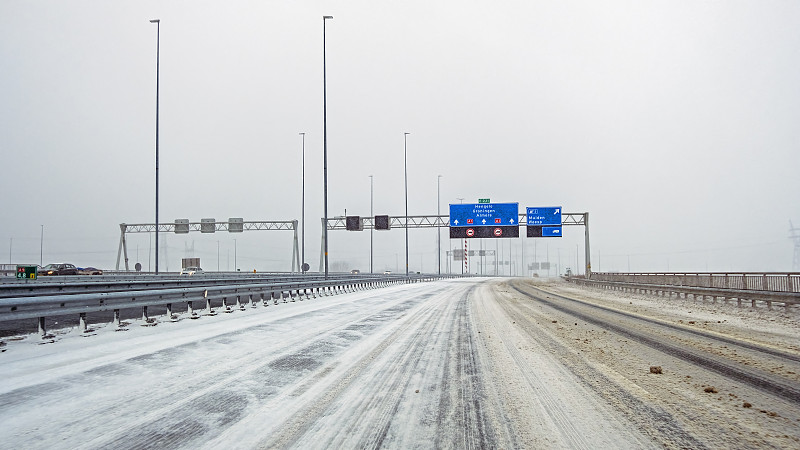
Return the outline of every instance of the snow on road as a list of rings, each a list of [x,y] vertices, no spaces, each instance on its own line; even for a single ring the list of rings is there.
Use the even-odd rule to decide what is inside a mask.
[[[463,279],[411,284],[246,309],[190,320],[184,313],[174,322],[163,319],[154,327],[135,320],[121,329],[99,323],[90,334],[63,329],[51,344],[34,336],[5,341],[0,359],[0,448],[52,449],[69,448],[566,448],[797,447],[800,443],[800,405],[653,347],[630,336],[656,336],[681,348],[692,348],[735,368],[737,363],[799,392],[798,320],[792,313],[583,289],[561,282],[490,279]],[[659,321],[638,323],[635,317],[608,315],[607,322],[587,319],[587,314],[599,314],[592,304]],[[789,354],[779,363],[768,353],[735,347],[738,340]],[[680,330],[695,326],[730,339],[722,344]],[[648,363],[664,363],[664,375],[648,374]],[[546,289],[540,298],[524,294],[535,287]],[[558,300],[551,291],[579,300]],[[721,392],[703,393],[709,383]]]
[[[59,334],[55,343],[41,344],[36,336],[8,343],[0,357],[0,448],[354,448],[487,448],[540,447],[563,448],[637,448],[653,446],[559,364],[558,358],[537,348],[516,348],[516,335],[491,294],[495,282],[482,279],[412,284],[263,307],[146,327],[134,320],[124,331],[101,325],[87,337],[74,330]]]

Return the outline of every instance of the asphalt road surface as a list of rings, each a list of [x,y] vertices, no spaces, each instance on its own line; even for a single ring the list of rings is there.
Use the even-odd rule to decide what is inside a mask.
[[[213,315],[147,324],[131,319],[119,330],[108,324],[95,324],[88,334],[63,329],[45,342],[33,334],[22,339],[4,338],[0,359],[0,448],[508,448],[800,448],[800,333],[792,320],[783,325],[780,312],[763,312],[778,331],[755,330],[733,319],[738,312],[714,306],[718,324],[691,322],[679,308],[650,307],[646,298],[621,298],[622,294],[579,289],[561,282],[537,282],[519,279],[468,279],[396,286]],[[690,305],[693,315],[710,307]],[[650,373],[650,366],[661,366],[661,374]]]

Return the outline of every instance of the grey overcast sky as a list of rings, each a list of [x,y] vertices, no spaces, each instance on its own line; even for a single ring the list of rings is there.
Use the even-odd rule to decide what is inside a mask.
[[[160,219],[291,220],[301,216],[301,131],[306,133],[306,261],[318,269],[322,210],[323,15],[333,15],[327,34],[329,215],[370,215],[370,175],[374,176],[374,213],[403,215],[403,132],[408,132],[409,214],[436,214],[437,175],[441,175],[442,214],[449,204],[486,198],[528,206],[562,206],[566,212],[589,212],[594,271],[791,271],[794,244],[788,239],[790,219],[800,228],[800,2],[792,0],[668,1],[356,1],[44,1],[0,0],[0,192],[0,261],[39,263],[62,262],[114,268],[121,224],[154,222],[155,171],[156,26],[148,20],[160,18]],[[276,270],[290,270],[292,232],[260,232],[168,235],[160,269],[178,270],[182,256],[200,256],[206,269]],[[564,268],[583,256],[583,227],[567,227],[563,239],[469,242],[520,259],[524,241],[527,263],[548,259]],[[343,269],[369,267],[369,233],[331,232],[330,261]],[[404,270],[404,232],[375,232],[375,270]],[[435,230],[410,230],[410,270],[437,271]],[[130,260],[151,267],[149,235],[130,235]],[[464,245],[448,238],[442,231],[442,250]]]

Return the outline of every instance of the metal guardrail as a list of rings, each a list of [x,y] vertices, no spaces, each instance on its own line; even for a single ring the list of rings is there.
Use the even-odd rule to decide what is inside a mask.
[[[607,289],[658,295],[671,297],[674,293],[677,297],[687,298],[691,295],[695,300],[699,298],[705,300],[708,296],[715,301],[720,298],[724,301],[736,299],[738,305],[742,306],[742,301],[749,301],[752,307],[756,307],[759,301],[765,303],[770,309],[773,303],[782,303],[788,311],[792,305],[800,305],[800,293],[763,290],[722,288],[660,284],[596,280],[593,273],[592,279],[573,277],[565,277],[567,281],[581,285],[585,285]]]
[[[800,292],[800,273],[796,272],[691,272],[687,273],[592,273],[591,279],[601,281],[663,285],[688,286],[710,288],[766,291],[779,292]]]
[[[270,301],[274,302],[325,296],[348,291],[389,286],[395,284],[431,281],[452,276],[418,275],[409,278],[397,275],[368,277],[357,277],[298,279],[253,283],[231,283],[231,278],[222,283],[201,286],[181,287],[105,292],[54,294],[0,298],[0,322],[16,320],[38,319],[39,335],[46,336],[45,317],[79,314],[79,327],[82,332],[87,330],[86,313],[113,311],[115,326],[120,324],[120,309],[142,308],[142,317],[147,320],[147,308],[166,305],[168,318],[172,316],[173,305],[185,304],[188,312],[192,317],[197,317],[194,307],[196,302],[204,302],[207,310],[212,311],[211,301],[222,301],[222,309],[230,312],[232,308],[243,309],[245,304],[255,305],[260,302],[266,305]]]
[[[251,284],[283,282],[309,282],[325,278],[323,274],[262,273],[255,274],[237,272],[225,273],[207,272],[201,275],[189,276],[180,276],[176,273],[155,275],[141,274],[132,275],[123,273],[113,275],[91,276],[53,276],[41,277],[34,281],[24,279],[16,280],[0,281],[0,298],[27,297],[61,294],[65,295],[101,292],[114,292],[206,286],[212,286],[222,284]],[[359,275],[341,274],[332,274],[337,279],[385,279],[387,275],[369,274]]]

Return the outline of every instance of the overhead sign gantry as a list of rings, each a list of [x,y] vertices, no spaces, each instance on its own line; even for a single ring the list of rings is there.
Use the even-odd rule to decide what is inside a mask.
[[[207,218],[197,222],[191,222],[187,219],[177,219],[172,223],[159,223],[157,227],[155,223],[125,224],[120,224],[120,239],[116,266],[116,270],[120,270],[120,259],[124,256],[125,271],[130,271],[129,265],[126,234],[131,233],[165,232],[179,234],[188,234],[189,232],[214,233],[218,231],[225,231],[233,233],[240,233],[244,231],[259,230],[292,230],[294,234],[293,243],[292,272],[301,272],[298,241],[298,220],[278,221],[245,221],[241,218],[231,218],[227,221],[217,221],[212,218]]]
[[[450,237],[463,239],[476,238],[498,238],[519,237],[519,226],[526,226],[526,237],[541,237],[545,238],[562,237],[562,226],[585,226],[585,266],[587,277],[591,275],[588,213],[564,213],[561,207],[527,207],[525,213],[516,215],[514,227],[503,224],[510,223],[514,216],[509,214],[508,206],[501,206],[492,212],[475,213],[476,206],[499,205],[515,205],[518,209],[518,203],[489,203],[487,198],[476,204],[451,204],[451,215],[431,215],[399,216],[377,215],[372,217],[356,216],[344,216],[328,218],[327,223],[322,219],[324,229],[331,230],[343,230],[358,231],[371,229],[380,230],[388,230],[394,228],[434,228],[449,227]],[[321,262],[325,236],[323,232],[320,256]],[[452,211],[452,206],[456,206],[456,213]],[[496,228],[502,228],[498,234]],[[476,219],[479,225],[475,226]],[[500,218],[500,223],[495,222]]]

